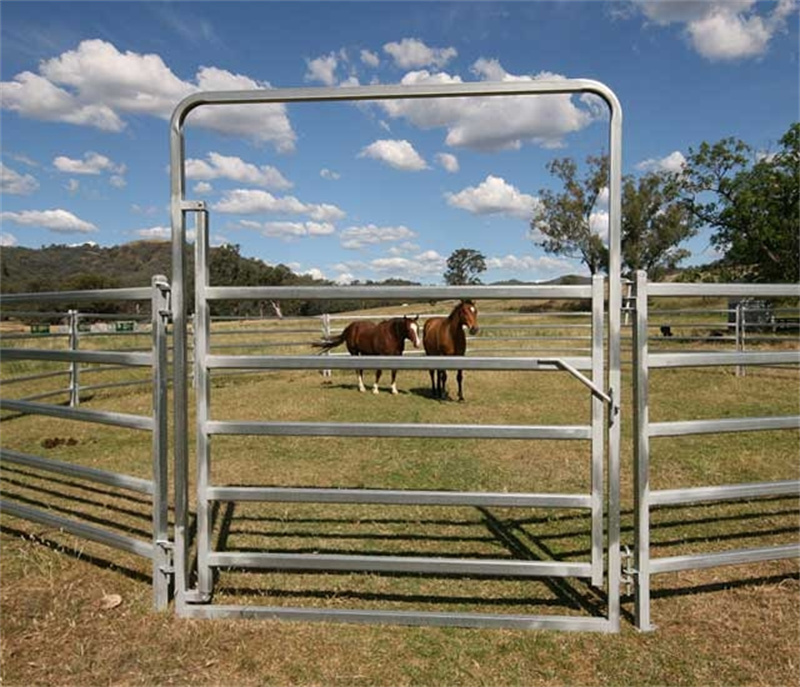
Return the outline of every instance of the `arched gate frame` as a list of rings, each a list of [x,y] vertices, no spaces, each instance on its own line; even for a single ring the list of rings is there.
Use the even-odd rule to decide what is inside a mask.
[[[173,268],[175,524],[175,595],[178,614],[197,617],[278,617],[311,620],[583,630],[618,632],[620,617],[620,369],[621,255],[620,248],[622,111],[617,97],[606,85],[592,80],[568,80],[404,86],[396,85],[347,88],[316,88],[195,93],[182,101],[173,112],[170,134],[172,257]],[[592,563],[527,562],[518,566],[499,561],[453,563],[448,559],[407,560],[390,557],[301,557],[218,553],[210,550],[209,503],[215,500],[268,500],[267,489],[257,488],[248,495],[243,489],[215,488],[210,485],[209,436],[215,433],[288,434],[356,436],[447,436],[448,425],[339,425],[334,431],[328,422],[314,428],[290,427],[304,423],[214,423],[209,416],[209,370],[220,367],[276,369],[276,365],[311,368],[315,360],[330,368],[352,368],[356,360],[295,356],[278,363],[270,356],[210,356],[208,349],[210,300],[261,298],[316,298],[381,297],[441,299],[456,297],[548,297],[540,287],[381,287],[380,292],[354,293],[351,287],[211,287],[208,282],[208,216],[204,203],[186,199],[184,129],[186,117],[199,107],[228,105],[471,97],[594,94],[609,108],[609,274],[607,328],[608,377],[604,387],[602,337],[599,341],[599,363],[589,364],[595,379],[588,379],[565,359],[517,359],[513,361],[459,358],[460,369],[518,369],[559,368],[579,378],[594,393],[591,428],[576,435],[570,427],[480,427],[475,434],[489,438],[592,438],[592,495],[581,500],[571,495],[523,495],[525,505],[592,508]],[[512,574],[543,577],[589,577],[595,586],[602,586],[604,562],[607,599],[606,617],[590,617],[443,613],[213,605],[212,600],[214,566],[227,566],[345,570],[479,574]],[[185,257],[187,215],[196,215],[195,310],[195,382],[197,390],[197,577],[192,578],[189,561],[188,380],[186,284],[187,280]],[[367,366],[361,358],[357,365],[366,369],[385,367],[425,369],[454,367],[452,359],[388,359],[375,356]],[[557,296],[593,297],[593,320],[597,320],[599,299],[600,338],[603,330],[602,280],[596,279],[592,287],[562,287]],[[603,481],[607,500],[605,552],[603,548]],[[435,503],[446,492],[426,492],[423,502]],[[384,492],[385,503],[397,502],[398,492]],[[602,474],[604,443],[607,447],[607,477]],[[344,497],[317,494],[313,501]],[[302,500],[307,496],[295,492],[291,499]],[[515,505],[502,498],[497,505]]]

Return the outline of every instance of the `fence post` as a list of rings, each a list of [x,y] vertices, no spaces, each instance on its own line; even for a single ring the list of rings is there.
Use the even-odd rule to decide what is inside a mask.
[[[77,407],[80,403],[80,366],[78,362],[74,360],[70,362],[70,377],[69,381],[70,395],[70,407]],[[79,347],[79,333],[78,324],[80,316],[78,311],[70,309],[68,313],[69,339],[69,347],[72,352],[76,352]]]
[[[634,294],[635,300],[635,318],[633,330],[634,444],[634,564],[635,622],[638,629],[642,631],[652,630],[650,619],[650,523],[649,502],[650,496],[649,473],[649,446],[648,425],[649,421],[648,394],[649,375],[648,370],[648,323],[647,278],[645,271],[637,271]]]
[[[746,304],[741,300],[736,303],[735,318],[735,328],[736,352],[744,352],[744,334],[746,319]],[[740,377],[745,375],[745,368],[741,365],[736,365],[736,376]]]
[[[172,546],[169,538],[168,523],[168,402],[167,394],[168,372],[167,324],[170,316],[170,288],[167,278],[161,274],[152,278],[152,291],[151,310],[153,366],[152,373],[152,407],[154,424],[152,440],[153,482],[152,524],[153,546],[153,585],[154,605],[157,610],[165,610],[169,601],[169,586],[173,571]]]

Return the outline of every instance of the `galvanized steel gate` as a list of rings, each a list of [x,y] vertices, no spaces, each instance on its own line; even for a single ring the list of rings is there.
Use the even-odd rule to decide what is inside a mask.
[[[176,109],[171,122],[171,214],[173,237],[174,395],[175,427],[175,533],[176,605],[178,614],[199,617],[255,616],[399,623],[618,631],[620,582],[619,498],[620,279],[620,249],[621,110],[615,95],[605,85],[585,79],[529,82],[453,84],[446,86],[403,86],[198,93],[187,98]],[[608,320],[608,378],[604,379],[604,300],[602,279],[596,278],[591,286],[541,287],[211,287],[208,280],[208,213],[203,203],[185,199],[183,126],[188,113],[201,106],[254,103],[283,103],[467,97],[530,96],[578,93],[595,94],[609,107],[610,193],[610,270]],[[592,298],[592,356],[575,358],[375,358],[211,355],[209,303],[219,299],[323,299],[574,298]],[[559,369],[578,378],[593,396],[590,421],[587,425],[551,426],[463,425],[254,421],[213,421],[209,372],[216,369],[375,369],[380,367],[400,369],[522,370]],[[211,484],[210,475],[210,437],[230,435],[386,437],[592,440],[590,494],[504,493],[244,487]],[[216,552],[211,545],[211,507],[214,502],[263,501],[585,508],[592,513],[591,561],[583,562],[487,560],[468,560],[451,558]],[[441,613],[216,605],[212,602],[214,569],[226,566],[256,569],[404,572],[444,574],[587,578],[597,588],[606,583],[607,607],[605,617],[591,617]],[[193,582],[189,563],[188,512],[189,507],[186,270],[183,256],[189,214],[196,217],[194,369],[197,398],[196,426],[197,578]]]

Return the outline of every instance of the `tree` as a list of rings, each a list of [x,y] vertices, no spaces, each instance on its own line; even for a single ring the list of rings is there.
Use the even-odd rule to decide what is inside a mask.
[[[666,270],[672,269],[690,253],[679,245],[695,233],[693,217],[682,202],[682,197],[671,176],[661,172],[651,172],[639,178],[629,175],[623,178],[621,232],[622,272],[631,273],[640,269],[647,271],[649,278],[657,278]],[[608,157],[591,157],[587,157],[587,171],[583,179],[577,179],[577,164],[570,158],[555,160],[548,165],[548,170],[562,181],[563,189],[559,194],[545,189],[539,192],[540,200],[530,225],[534,241],[548,252],[580,259],[593,275],[608,266],[608,251],[601,236],[592,229],[592,217],[598,210],[598,202],[608,183]]]
[[[773,155],[756,159],[753,149],[742,141],[732,138],[723,139],[712,145],[703,142],[697,150],[690,149],[684,174],[676,180],[683,194],[687,208],[699,221],[712,229],[711,243],[724,253],[721,262],[727,277],[766,282],[773,281],[797,282],[800,278],[800,184],[800,123],[794,123],[780,140],[780,149]]]
[[[679,247],[681,243],[697,233],[691,214],[681,200],[680,193],[668,174],[652,172],[638,179],[628,175],[623,179],[622,198],[621,243],[623,271],[630,275],[639,270],[646,271],[650,279],[658,279],[667,271],[674,269],[680,261],[688,257],[691,252]]]
[[[481,281],[478,275],[486,270],[485,256],[474,249],[461,248],[453,252],[447,260],[447,270],[444,274],[445,283],[449,285],[471,285],[480,284]]]
[[[591,217],[596,208],[599,196],[608,183],[608,160],[606,156],[599,157],[589,156],[587,160],[587,174],[582,180],[577,178],[578,171],[576,162],[570,158],[554,159],[548,165],[548,171],[562,181],[563,191],[559,193],[546,189],[539,190],[539,200],[530,223],[531,235],[535,243],[543,248],[546,252],[579,259],[594,274],[607,266],[607,250],[600,236],[593,232],[591,226]]]

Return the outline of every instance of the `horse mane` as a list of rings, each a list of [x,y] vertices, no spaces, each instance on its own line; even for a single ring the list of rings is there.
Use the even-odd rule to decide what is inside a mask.
[[[456,315],[463,305],[474,305],[473,300],[460,300],[454,307],[449,315],[447,319],[452,320]]]

